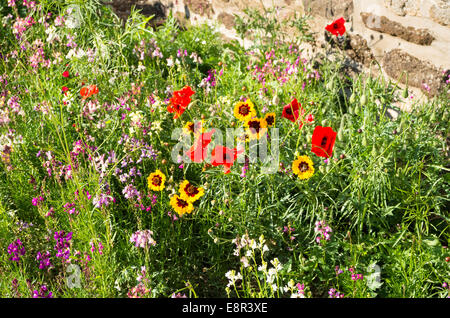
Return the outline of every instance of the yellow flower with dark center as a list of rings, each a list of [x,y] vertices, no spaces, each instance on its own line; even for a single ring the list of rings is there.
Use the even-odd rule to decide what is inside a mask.
[[[257,118],[254,118],[247,120],[245,126],[247,127],[246,131],[245,131],[249,138],[252,139],[259,139],[267,133],[267,129],[265,120],[263,119]]]
[[[187,122],[183,128],[183,132],[186,134],[194,133],[192,134],[197,135],[198,135],[204,132],[205,128],[204,127],[204,120],[200,120],[202,121],[191,122]]]
[[[148,185],[149,188],[154,191],[160,191],[164,189],[165,185],[166,176],[159,170],[156,170],[156,171],[150,174],[147,179]]]
[[[197,187],[191,183],[187,180],[184,180],[180,185],[179,191],[180,193],[180,197],[185,200],[192,203],[199,199],[200,197],[204,195],[204,189],[200,187]]]
[[[234,116],[240,120],[245,121],[255,116],[256,116],[256,111],[254,107],[254,105],[250,99],[248,99],[244,102],[240,101],[235,105],[234,110]]]
[[[193,207],[194,208],[192,203],[180,197],[180,196],[176,194],[172,196],[170,200],[170,204],[174,210],[180,217],[187,213],[189,214],[193,211]]]
[[[183,133],[188,134],[193,133],[194,131],[195,124],[192,122],[190,122],[188,121],[183,128]]]
[[[266,124],[267,127],[271,127],[275,125],[276,119],[276,114],[274,113],[267,113],[264,118],[264,120]]]
[[[314,168],[312,160],[307,156],[299,156],[292,164],[292,169],[293,173],[297,175],[300,179],[309,179],[314,173]]]

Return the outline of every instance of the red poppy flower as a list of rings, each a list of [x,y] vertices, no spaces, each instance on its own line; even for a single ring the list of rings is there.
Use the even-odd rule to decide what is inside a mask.
[[[282,117],[283,117],[293,122],[295,122],[298,118],[299,106],[298,102],[296,98],[295,97],[291,103],[284,106],[282,113]]]
[[[334,132],[332,128],[328,127],[316,126],[313,133],[312,140],[312,146],[311,151],[318,156],[327,158],[331,157],[337,134],[337,132]]]
[[[217,145],[212,151],[211,164],[214,166],[218,166],[223,165],[224,167],[224,173],[226,174],[230,173],[231,166],[233,166],[234,162],[237,158],[238,154],[239,154],[243,152],[243,150],[238,150],[234,147],[233,149],[225,147],[221,145]]]
[[[69,88],[65,86],[62,87],[62,92],[65,93],[70,90],[69,89]]]
[[[200,163],[204,161],[207,156],[207,148],[211,141],[212,134],[216,131],[213,128],[211,131],[204,133],[201,134],[197,139],[194,144],[186,154],[193,162]]]
[[[327,25],[325,29],[331,33],[336,36],[340,35],[341,37],[345,32],[346,31],[345,24],[346,20],[342,17],[331,23],[332,24]]]
[[[294,98],[290,104],[285,105],[283,109],[282,116],[283,117],[293,122],[295,122],[300,118],[299,124],[299,128],[302,128],[303,124],[302,117],[304,116],[305,112],[305,111],[298,102],[296,98]]]
[[[98,89],[96,85],[94,84],[92,85],[86,86],[81,88],[80,93],[81,97],[82,95],[83,99],[85,99],[93,95],[98,93]]]
[[[69,72],[68,71],[64,71],[62,74],[62,76],[66,78],[69,77]]]
[[[191,100],[190,96],[194,94],[195,93],[191,88],[190,86],[186,86],[180,90],[176,91],[174,91],[173,96],[170,100],[170,104],[167,107],[168,112],[173,113],[175,112],[174,120],[181,116],[191,101]]]

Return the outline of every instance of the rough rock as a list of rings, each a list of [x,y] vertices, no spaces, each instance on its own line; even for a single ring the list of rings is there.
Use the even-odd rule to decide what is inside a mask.
[[[362,66],[369,67],[372,61],[376,59],[366,40],[362,36],[358,34],[347,34],[342,42],[339,42],[335,37],[331,37],[325,33],[325,41],[329,42],[332,48],[338,47],[345,52],[345,58],[343,66],[343,71],[351,77],[356,76],[362,71]]]
[[[394,21],[390,20],[384,16],[377,16],[373,14],[369,13],[361,12],[360,14],[364,23],[366,27],[372,30],[384,33],[401,38],[407,41],[421,45],[430,45],[435,38],[431,35],[429,31],[425,29],[416,29],[412,27],[406,27],[399,23]]]
[[[353,13],[354,8],[352,0],[303,0],[303,4],[305,12],[309,12],[313,15],[319,15],[326,18],[331,19],[337,18],[343,16],[347,22]]]
[[[371,64],[369,63],[375,59],[375,58],[365,39],[361,35],[357,34],[352,34],[349,38],[349,40],[346,46],[345,50],[348,56],[355,61],[362,64],[367,67]]]
[[[419,7],[420,5],[417,0],[385,0],[385,3],[386,7],[390,8],[394,13],[400,16],[411,15],[417,15],[419,11]]]
[[[441,1],[430,8],[430,18],[439,23],[443,25],[448,26],[450,25],[450,1],[446,0],[445,2]]]
[[[423,91],[431,96],[436,96],[440,89],[444,87],[443,72],[427,62],[421,60],[399,49],[394,49],[385,55],[382,62],[384,71],[393,79],[398,79],[401,83],[406,84],[406,76],[403,75],[405,71],[408,75],[408,85],[422,89]]]
[[[201,15],[206,15],[210,19],[213,13],[212,4],[210,0],[185,0],[185,3],[189,8],[192,12]]]
[[[236,7],[241,11],[243,11],[246,9],[256,9],[260,11],[263,11],[264,7],[262,3],[260,1],[244,0],[230,0],[230,5],[232,5]]]
[[[224,25],[227,29],[231,29],[234,27],[235,23],[235,17],[231,14],[225,12],[221,12],[218,16],[217,18],[220,23],[224,24]]]

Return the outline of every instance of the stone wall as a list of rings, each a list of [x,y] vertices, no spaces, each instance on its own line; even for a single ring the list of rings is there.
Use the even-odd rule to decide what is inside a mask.
[[[128,1],[118,0],[118,12],[126,15],[132,3],[142,9],[145,14],[155,14],[157,19],[164,19],[170,10],[185,25],[207,22],[214,24],[223,35],[224,39],[238,39],[233,27],[235,23],[235,15],[242,15],[245,8],[253,8],[261,10],[265,7],[277,6],[280,19],[290,18],[296,13],[313,15],[310,26],[315,35],[315,47],[320,48],[327,39],[323,28],[334,19],[342,16],[346,19],[347,35],[350,39],[348,53],[349,58],[357,64],[367,67],[375,60],[382,66],[386,76],[404,82],[406,77],[401,75],[405,71],[409,73],[409,85],[422,90],[425,94],[433,96],[445,84],[443,72],[450,69],[450,0],[286,0],[154,0]],[[311,52],[311,48],[305,48],[305,52]],[[248,45],[249,39],[242,44]]]

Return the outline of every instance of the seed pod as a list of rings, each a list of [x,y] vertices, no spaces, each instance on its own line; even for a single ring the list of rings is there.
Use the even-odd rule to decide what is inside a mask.
[[[367,146],[368,142],[367,144],[367,139],[365,135],[364,134],[362,141],[362,145],[363,147],[367,147]]]
[[[341,129],[343,128],[339,129],[337,136],[338,141],[343,141],[344,138],[343,133],[343,129]]]
[[[326,86],[325,88],[330,91],[333,90],[333,82],[331,79],[326,85]]]
[[[354,103],[356,100],[356,95],[357,94],[353,93],[352,94],[350,97],[349,101],[350,103]]]
[[[348,113],[352,115],[354,115],[354,107],[353,107],[349,105],[348,109]]]
[[[430,121],[434,122],[436,119],[436,111],[433,111],[430,117]]]
[[[338,129],[343,130],[345,127],[346,116],[344,115],[341,119],[340,128]]]
[[[409,94],[408,88],[407,86],[403,92],[403,98],[408,98]]]
[[[399,126],[398,127],[398,131],[403,131],[404,129],[405,124],[405,120],[402,119],[400,122]]]
[[[360,101],[360,105],[362,106],[366,105],[367,101],[367,97],[364,93],[361,97]]]
[[[377,155],[377,150],[375,146],[376,145],[373,145],[371,155],[373,156],[371,157],[376,157]]]

